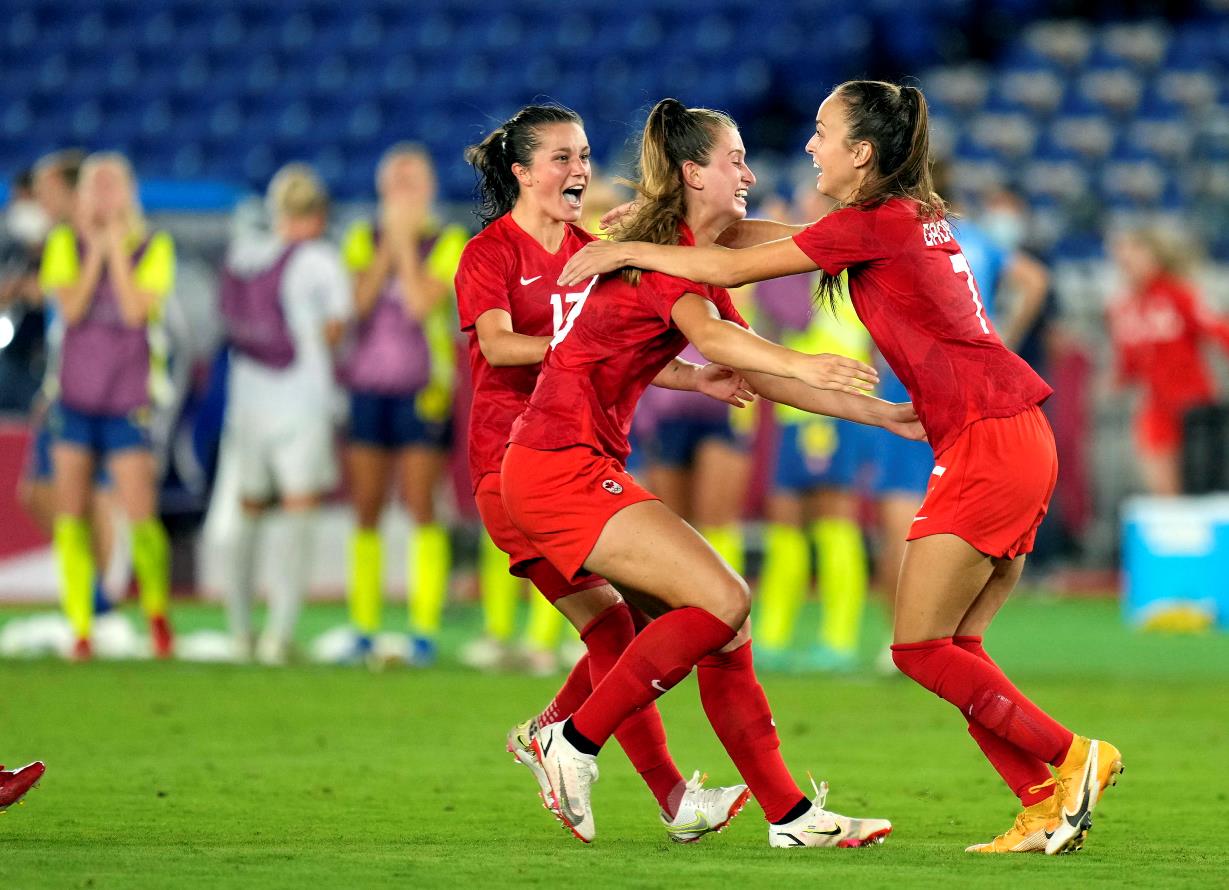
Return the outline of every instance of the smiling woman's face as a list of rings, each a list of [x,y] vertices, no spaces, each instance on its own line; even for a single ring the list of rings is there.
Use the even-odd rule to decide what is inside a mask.
[[[591,177],[590,150],[584,129],[575,123],[565,122],[545,125],[537,129],[538,146],[528,167],[514,163],[513,171],[520,183],[520,198],[531,202],[550,219],[576,224],[581,218],[583,198]]]
[[[847,143],[849,128],[846,118],[846,103],[835,95],[830,95],[820,106],[816,118],[814,134],[807,143],[805,150],[810,155],[818,171],[816,188],[823,194],[837,201],[845,201],[852,198],[865,175],[865,168],[856,165],[856,150]]]

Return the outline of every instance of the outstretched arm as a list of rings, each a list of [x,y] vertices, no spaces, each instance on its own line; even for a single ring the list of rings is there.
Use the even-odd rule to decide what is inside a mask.
[[[715,363],[698,365],[676,357],[652,381],[653,385],[667,389],[698,392],[736,407],[743,407],[754,399],[754,395],[741,374],[733,368]]]
[[[761,397],[799,408],[808,412],[846,419],[872,426],[879,426],[910,440],[925,440],[925,433],[910,403],[891,403],[863,393],[817,389],[800,382],[758,372],[744,371],[747,380]]]
[[[727,227],[717,240],[718,245],[734,249],[744,249],[768,242],[791,237],[806,229],[807,225],[793,225],[765,219],[743,219]]]
[[[674,304],[671,315],[676,326],[700,352],[714,361],[744,371],[758,371],[784,378],[793,378],[813,387],[856,393],[872,388],[878,381],[878,374],[873,367],[853,359],[831,354],[807,355],[776,344],[733,322],[722,319],[713,303],[696,294],[686,294]],[[685,248],[684,252],[698,252],[693,248]]]
[[[630,266],[724,287],[735,287],[746,283],[817,270],[817,266],[789,237],[743,249],[735,250],[717,246],[697,247],[630,242],[596,241],[585,246],[570,258],[559,277],[559,285],[566,286],[602,274]]]

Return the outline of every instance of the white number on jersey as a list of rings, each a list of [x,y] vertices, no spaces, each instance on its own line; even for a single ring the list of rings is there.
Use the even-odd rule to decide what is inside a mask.
[[[594,275],[590,280],[584,290],[580,292],[561,294],[552,294],[550,298],[553,311],[553,325],[554,335],[550,345],[552,349],[565,339],[570,332],[599,276]],[[569,306],[565,317],[564,306],[565,301]]]
[[[950,260],[955,274],[965,274],[968,288],[971,294],[975,309],[975,313],[983,333],[990,333],[984,311],[984,306],[977,288],[971,268],[965,256],[961,251],[950,255]]]

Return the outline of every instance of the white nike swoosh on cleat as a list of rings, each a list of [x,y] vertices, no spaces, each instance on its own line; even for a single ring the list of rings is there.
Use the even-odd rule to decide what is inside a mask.
[[[543,276],[539,275],[527,279],[523,277],[520,278],[520,282],[522,286],[528,285],[540,279]]]

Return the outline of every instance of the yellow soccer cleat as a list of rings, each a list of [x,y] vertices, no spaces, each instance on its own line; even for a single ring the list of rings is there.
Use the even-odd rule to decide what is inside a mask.
[[[989,854],[1043,852],[1047,842],[1046,828],[1057,822],[1059,815],[1059,795],[1055,793],[1049,797],[1023,809],[1017,816],[1013,825],[1010,829],[987,843],[973,845],[966,848],[966,852],[983,853]],[[1042,784],[1031,787],[1029,791],[1038,791],[1048,786],[1054,786],[1056,780],[1052,779]]]
[[[1053,824],[1046,829],[1047,841],[1045,851],[1047,855],[1055,855],[1079,850],[1092,823],[1091,814],[1107,787],[1115,784],[1124,767],[1120,750],[1104,741],[1075,736],[1064,761],[1058,768],[1056,797],[1061,803]]]

